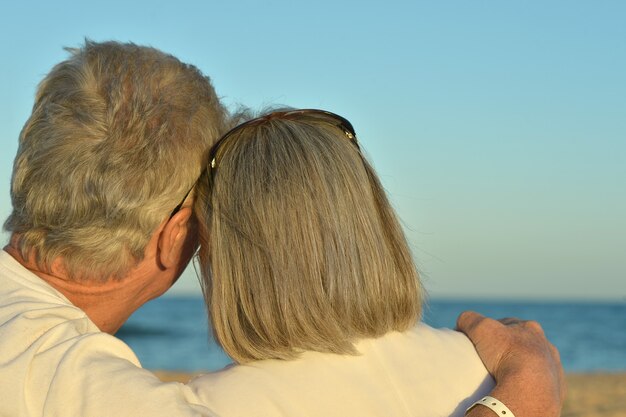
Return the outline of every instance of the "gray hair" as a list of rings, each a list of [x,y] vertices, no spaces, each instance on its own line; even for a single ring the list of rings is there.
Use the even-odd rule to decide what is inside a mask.
[[[226,141],[213,181],[209,181],[209,172],[205,171],[197,186],[196,213],[200,229],[200,258],[203,289],[216,340],[237,363],[273,358],[292,359],[305,350],[341,353],[355,353],[354,342],[361,338],[380,336],[392,330],[403,331],[413,325],[421,314],[422,290],[411,254],[401,227],[372,168],[339,128],[313,116],[302,115],[289,119],[274,118],[241,129]]]
[[[54,67],[39,85],[31,115],[20,134],[19,147],[14,163],[11,192],[13,211],[4,224],[5,230],[12,232],[22,257],[35,259],[40,267],[49,267],[54,259],[61,259],[69,277],[79,279],[94,276],[101,279],[121,277],[143,257],[145,247],[151,235],[192,185],[200,173],[207,149],[226,128],[227,113],[220,103],[210,82],[199,70],[153,48],[114,42],[95,43],[87,40],[81,49],[68,49],[72,56]]]

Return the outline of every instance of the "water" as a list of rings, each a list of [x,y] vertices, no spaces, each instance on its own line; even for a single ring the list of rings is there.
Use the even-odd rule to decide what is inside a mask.
[[[566,371],[626,371],[626,303],[540,302],[503,302],[448,300],[430,300],[424,312],[424,321],[435,327],[453,327],[459,313],[464,310],[474,310],[493,317],[518,317],[540,321],[549,339],[558,347]],[[146,368],[190,371],[219,369],[230,363],[230,359],[213,341],[209,333],[203,300],[199,297],[165,297],[150,302],[137,311],[117,335],[130,345]]]

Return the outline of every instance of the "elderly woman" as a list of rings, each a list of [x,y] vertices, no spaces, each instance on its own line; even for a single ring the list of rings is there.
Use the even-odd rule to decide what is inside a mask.
[[[289,110],[274,112],[242,124],[225,135],[210,151],[208,167],[197,185],[196,213],[200,224],[202,284],[215,337],[224,350],[236,361],[235,365],[191,382],[201,397],[221,416],[462,416],[468,406],[492,389],[493,382],[471,343],[463,334],[448,330],[436,330],[420,322],[424,294],[407,242],[394,212],[377,177],[361,151],[352,125],[340,116],[322,110]]]

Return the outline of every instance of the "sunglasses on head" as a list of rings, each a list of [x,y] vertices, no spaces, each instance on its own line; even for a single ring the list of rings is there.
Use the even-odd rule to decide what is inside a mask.
[[[223,135],[212,147],[209,151],[208,159],[209,181],[212,182],[214,174],[218,167],[220,155],[218,151],[223,150],[223,145],[236,133],[247,127],[263,124],[271,120],[278,119],[288,120],[291,119],[296,119],[300,116],[305,116],[315,118],[324,121],[339,128],[360,152],[360,149],[353,125],[345,118],[334,113],[328,111],[316,109],[297,109],[295,110],[275,111],[260,117],[249,120],[238,125]],[[170,218],[176,214],[181,208],[186,199],[195,185],[195,183],[187,192],[181,201],[170,214]]]

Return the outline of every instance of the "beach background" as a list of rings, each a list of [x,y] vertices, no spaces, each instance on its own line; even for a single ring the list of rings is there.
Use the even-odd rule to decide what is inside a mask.
[[[626,2],[618,1],[391,0],[384,2],[360,0],[302,2],[290,0],[176,1],[149,0],[100,2],[26,0],[2,3],[0,14],[0,169],[0,221],[10,214],[10,178],[20,130],[30,113],[37,84],[54,65],[69,56],[63,47],[78,47],[88,38],[97,41],[114,40],[154,46],[198,67],[213,83],[223,102],[232,110],[240,104],[257,109],[270,105],[328,109],[348,118],[355,127],[362,149],[375,167],[401,219],[430,299],[424,319],[435,326],[453,326],[457,314],[468,308],[496,317],[516,316],[538,320],[561,352],[571,388],[564,416],[626,416],[625,378],[626,366],[626,255]],[[166,297],[152,302],[137,312],[119,334],[134,349],[146,368],[185,374],[160,374],[185,380],[190,373],[217,369],[230,361],[211,341],[194,270],[190,267]]]
[[[568,386],[568,394],[560,417],[626,417],[626,373],[567,373],[566,378]],[[157,375],[164,381],[186,382],[200,373],[164,371],[156,371]]]
[[[474,310],[493,317],[519,317],[540,321],[548,337],[559,349],[567,377],[569,391],[563,413],[563,417],[626,417],[626,303],[545,301],[539,302],[514,300],[502,301],[488,301],[431,299],[425,307],[424,321],[434,327],[453,327],[458,314],[465,310]],[[118,336],[127,342],[137,354],[145,367],[159,371],[158,375],[164,380],[185,382],[198,373],[220,369],[232,362],[211,338],[202,297],[166,297],[151,302],[138,311],[119,332]]]

